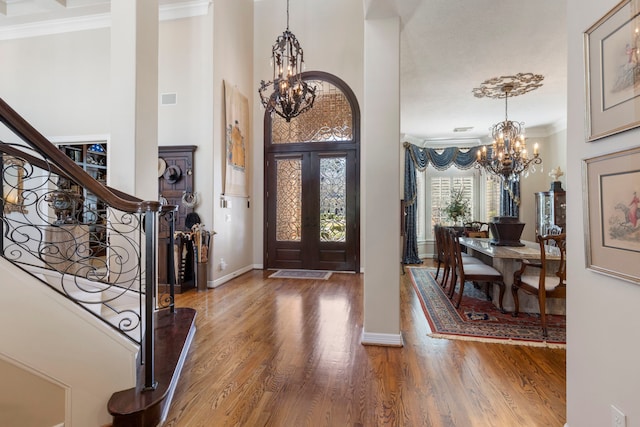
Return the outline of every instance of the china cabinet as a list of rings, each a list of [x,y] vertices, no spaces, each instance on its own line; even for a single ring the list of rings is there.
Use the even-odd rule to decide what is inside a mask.
[[[535,193],[536,219],[536,223],[535,227],[536,235],[542,235],[549,234],[554,226],[559,227],[564,233],[566,226],[566,192],[563,190],[559,181],[553,181],[549,191]]]
[[[178,210],[175,215],[175,232],[185,232],[190,230],[187,219],[187,215],[194,212],[195,203],[189,203],[194,194],[194,158],[197,145],[188,145],[178,146],[158,146],[158,189],[161,202],[178,206]],[[177,273],[175,290],[178,294],[196,286],[193,256],[193,248],[190,240],[185,240],[178,238],[174,247],[176,263],[175,268]],[[166,220],[162,219],[159,222],[158,267],[158,280],[160,284],[168,284],[168,270],[170,243],[169,227]]]

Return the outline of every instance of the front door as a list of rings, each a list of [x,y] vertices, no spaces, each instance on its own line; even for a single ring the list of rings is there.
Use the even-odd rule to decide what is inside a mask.
[[[348,271],[356,269],[357,260],[356,197],[355,185],[356,165],[356,151],[313,151],[270,154],[268,160],[267,219],[267,266],[271,268],[332,270]]]
[[[265,222],[264,226],[265,244],[265,268],[326,270],[339,271],[359,271],[359,111],[356,98],[343,81],[326,73],[309,72],[303,74],[303,79],[316,86],[316,99],[313,108],[288,122],[276,115],[265,114]]]

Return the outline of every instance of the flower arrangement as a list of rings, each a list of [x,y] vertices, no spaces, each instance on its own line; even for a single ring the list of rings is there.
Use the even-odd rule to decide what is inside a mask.
[[[458,223],[458,221],[462,221],[470,217],[471,211],[470,205],[468,200],[464,198],[464,187],[452,191],[450,203],[445,207],[445,212],[447,215],[447,217],[455,223]]]

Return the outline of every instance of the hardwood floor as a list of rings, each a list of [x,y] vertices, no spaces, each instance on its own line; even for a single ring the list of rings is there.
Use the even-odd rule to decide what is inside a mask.
[[[363,275],[335,274],[327,281],[282,279],[268,279],[269,271],[253,270],[218,288],[200,292],[192,290],[176,296],[177,306],[193,307],[198,311],[196,335],[183,370],[165,426],[498,426],[562,426],[565,422],[565,350],[428,338],[428,325],[408,276],[401,277],[402,329],[405,346],[399,348],[360,345],[362,329]]]

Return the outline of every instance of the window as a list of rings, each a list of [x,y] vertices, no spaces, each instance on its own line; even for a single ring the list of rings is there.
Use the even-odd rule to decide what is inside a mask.
[[[433,240],[433,228],[435,224],[444,223],[450,222],[444,209],[449,203],[452,191],[462,189],[464,197],[472,208],[471,219],[488,222],[499,213],[500,189],[500,184],[492,179],[488,179],[476,169],[462,170],[452,167],[445,171],[437,171],[429,167],[424,172],[417,171],[416,175],[417,183],[417,241]]]
[[[484,206],[484,215],[481,216],[483,222],[490,222],[493,217],[500,215],[500,205],[501,185],[500,181],[492,178],[485,178],[485,184],[484,197],[485,201]]]
[[[462,198],[468,202],[469,206],[474,206],[474,175],[467,176],[433,176],[429,178],[431,197],[431,204],[430,208],[431,214],[431,229],[436,224],[446,223],[449,219],[446,212],[446,208],[451,201],[453,192],[462,192]],[[473,211],[471,216],[474,217]]]

